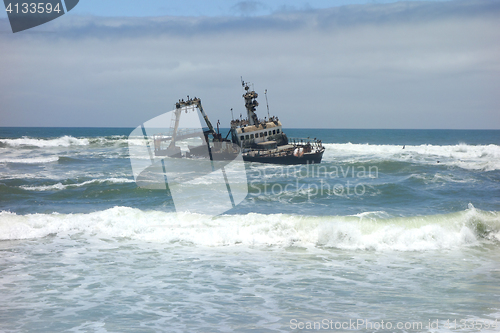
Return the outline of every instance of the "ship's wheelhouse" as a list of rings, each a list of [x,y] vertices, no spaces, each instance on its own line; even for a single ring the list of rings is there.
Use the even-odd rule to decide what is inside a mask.
[[[269,122],[265,124],[260,124],[257,126],[249,126],[239,127],[234,129],[234,133],[237,139],[239,145],[243,147],[253,145],[271,140],[273,140],[275,136],[283,133],[281,123]]]

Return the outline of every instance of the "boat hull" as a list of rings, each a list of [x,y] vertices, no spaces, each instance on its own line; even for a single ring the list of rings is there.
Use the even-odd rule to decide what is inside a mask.
[[[302,156],[287,155],[283,156],[252,156],[247,154],[243,154],[243,160],[249,162],[269,163],[274,164],[288,165],[307,164],[317,164],[321,162],[324,151],[323,149],[322,151],[310,153],[303,154]]]

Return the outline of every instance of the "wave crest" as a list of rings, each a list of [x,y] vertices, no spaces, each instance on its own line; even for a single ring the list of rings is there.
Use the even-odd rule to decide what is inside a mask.
[[[80,146],[84,146],[89,145],[89,139],[85,138],[77,138],[70,136],[63,136],[61,137],[48,139],[34,138],[26,137],[12,139],[0,139],[0,143],[8,147],[37,147],[41,148],[50,147],[59,147]]]
[[[19,215],[8,212],[0,212],[0,238],[5,240],[39,238],[54,235],[61,237],[82,233],[83,237],[118,238],[125,237],[141,241],[165,243],[188,243],[198,246],[223,246],[280,247],[333,248],[351,250],[384,251],[422,251],[457,248],[474,245],[478,245],[482,242],[500,242],[500,215],[496,212],[488,212],[477,210],[472,205],[467,210],[451,214],[411,217],[399,217],[385,218],[383,212],[378,212],[353,216],[309,216],[274,214],[270,215],[257,214],[237,215],[227,215],[214,218],[202,215],[189,213],[168,213],[157,211],[145,211],[124,207],[118,207],[88,214],[41,214]]]
[[[326,148],[324,157],[324,161],[339,160],[344,160],[351,163],[356,162],[379,162],[383,161],[402,162],[408,162],[426,164],[436,164],[440,163],[444,165],[459,167],[465,169],[487,171],[500,170],[500,146],[494,144],[484,145],[469,145],[465,144],[451,145],[429,145],[431,144],[413,146],[409,145],[404,146],[396,145],[387,145],[357,144],[347,143],[345,144],[323,144]]]
[[[44,157],[22,158],[0,158],[0,163],[24,164],[41,164],[57,162],[60,158],[57,156],[52,156],[48,157]]]
[[[95,179],[87,181],[81,183],[67,184],[62,184],[61,182],[51,185],[31,186],[25,185],[21,185],[20,188],[25,190],[32,191],[43,191],[60,190],[64,190],[68,188],[73,188],[85,186],[92,184],[98,184],[109,183],[114,184],[129,183],[133,183],[134,181],[133,179],[123,178],[108,178],[106,179]]]

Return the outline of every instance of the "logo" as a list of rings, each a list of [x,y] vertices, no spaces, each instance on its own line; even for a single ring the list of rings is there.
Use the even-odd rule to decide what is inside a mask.
[[[71,10],[78,4],[79,0],[48,0],[36,2],[32,0],[11,0],[4,0],[4,2],[13,33],[29,29],[55,19],[63,15]]]
[[[226,139],[220,134],[214,130],[207,116],[203,113],[200,99],[178,102],[176,110],[165,113],[146,122],[134,129],[128,137],[128,145],[131,164],[135,181],[140,188],[162,190],[171,195],[177,212],[186,212],[197,213],[215,216],[223,213],[233,208],[245,199],[248,193],[248,186],[246,172],[240,147]],[[201,125],[202,121],[206,123],[208,128]],[[200,114],[204,115],[201,120]]]

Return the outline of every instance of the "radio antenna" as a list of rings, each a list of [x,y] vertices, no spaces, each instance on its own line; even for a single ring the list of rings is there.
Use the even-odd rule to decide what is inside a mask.
[[[266,105],[267,105],[268,119],[270,119],[269,107],[268,102],[267,93],[267,89],[265,89]]]

